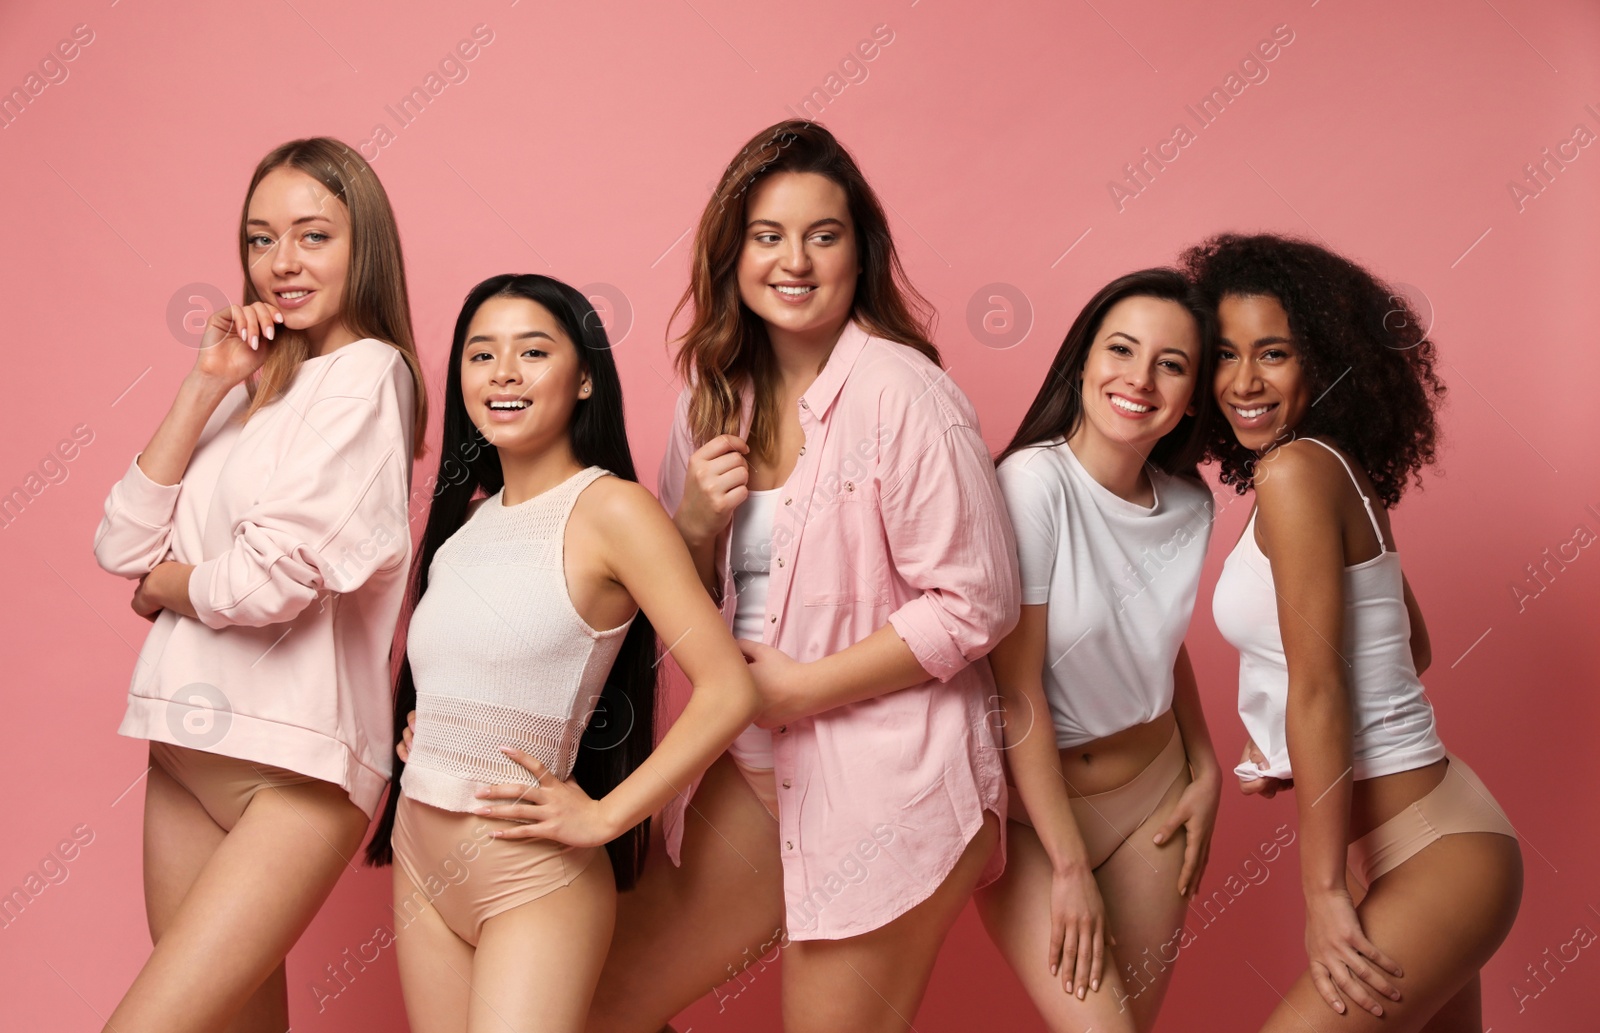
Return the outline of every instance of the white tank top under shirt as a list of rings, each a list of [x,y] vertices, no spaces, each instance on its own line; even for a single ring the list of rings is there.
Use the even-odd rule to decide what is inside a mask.
[[[501,752],[499,746],[513,746],[541,760],[558,779],[570,776],[580,742],[632,619],[606,632],[592,629],[575,610],[568,591],[564,567],[565,525],[582,490],[609,471],[593,466],[515,506],[503,505],[503,490],[488,498],[437,551],[429,567],[429,585],[414,609],[406,646],[418,698],[414,743],[401,780],[402,792],[416,801],[463,813],[481,805],[474,791],[494,784],[531,782],[532,775]]]
[[[736,509],[732,520],[730,565],[734,577],[736,600],[732,632],[735,638],[761,642],[764,634],[764,620],[770,575],[773,535],[780,488],[749,492],[747,499]],[[774,768],[771,732],[752,724],[730,745],[729,752],[746,767],[758,769]]]
[[[1148,470],[1155,503],[1148,508],[1119,497],[1089,475],[1063,438],[1015,451],[998,466],[998,477],[1014,526],[1020,562],[1023,605],[1049,604],[1044,684],[1059,749],[1080,745],[1156,718],[1172,706],[1175,662],[1191,618],[1212,523],[1211,492],[1199,481]]]
[[[1401,566],[1397,552],[1387,550],[1369,497],[1360,494],[1382,552],[1366,561],[1343,568],[1344,609],[1343,641],[1339,651],[1349,666],[1347,675],[1353,726],[1353,776],[1359,780],[1426,766],[1446,756],[1436,731],[1433,712],[1415,670],[1410,645],[1409,617],[1405,605]],[[1255,542],[1253,514],[1238,542],[1226,560],[1214,593],[1214,617],[1220,633],[1240,652],[1239,713],[1248,733],[1267,759],[1268,768],[1260,770],[1248,762],[1235,769],[1241,777],[1293,777],[1285,735],[1288,679],[1271,564]],[[1308,438],[1336,455],[1355,483],[1355,476],[1341,455],[1323,442]]]

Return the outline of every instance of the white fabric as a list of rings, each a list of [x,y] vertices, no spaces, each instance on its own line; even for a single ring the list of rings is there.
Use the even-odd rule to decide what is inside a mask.
[[[1410,628],[1398,552],[1385,550],[1369,560],[1344,568],[1344,636],[1339,651],[1349,665],[1346,674],[1352,709],[1354,779],[1359,780],[1426,766],[1444,757],[1446,751],[1436,732],[1434,715],[1415,670],[1410,647]],[[1253,514],[1239,541],[1226,560],[1214,593],[1213,608],[1218,631],[1240,652],[1239,711],[1243,724],[1267,761],[1265,769],[1244,762],[1234,770],[1241,779],[1293,777],[1285,732],[1289,682],[1271,563],[1256,545]],[[1361,495],[1382,549],[1382,536],[1368,496]]]
[[[733,628],[734,638],[762,642],[763,638],[770,573],[774,522],[782,487],[760,491],[751,491],[745,502],[735,511],[730,532],[732,537],[730,563],[737,589],[737,597]],[[729,751],[745,766],[757,769],[770,769],[774,767],[771,732],[752,724],[730,746]]]
[[[1171,708],[1175,664],[1190,621],[1212,523],[1212,496],[1201,482],[1149,470],[1154,502],[1148,509],[1117,496],[1086,471],[1064,440],[1019,449],[998,466],[998,475],[1016,533],[1024,605],[1049,604],[1044,684],[1059,749],[1079,745],[1152,720]]]
[[[597,632],[579,616],[568,593],[564,567],[564,530],[579,493],[608,471],[593,466],[515,507],[503,505],[503,490],[488,498],[437,551],[429,568],[429,586],[416,606],[409,628],[407,650],[417,691],[417,723],[413,746],[400,783],[407,797],[447,810],[465,812],[483,804],[473,796],[477,789],[498,783],[529,783],[533,776],[499,751],[501,746],[515,747],[541,760],[559,780],[570,775],[581,739],[632,619],[617,628]]]

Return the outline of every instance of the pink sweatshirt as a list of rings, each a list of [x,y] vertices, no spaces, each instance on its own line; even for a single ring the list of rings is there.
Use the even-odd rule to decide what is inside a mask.
[[[138,657],[120,733],[286,768],[340,785],[371,816],[393,769],[390,648],[404,594],[412,549],[408,518],[415,390],[410,368],[394,346],[367,338],[305,361],[285,393],[241,425],[236,418],[250,403],[243,383],[230,391],[209,419],[179,485],[158,486],[134,463],[111,491],[93,544],[98,563],[110,573],[136,580],[167,559],[196,565],[188,587],[198,621],[165,609],[157,618]]]

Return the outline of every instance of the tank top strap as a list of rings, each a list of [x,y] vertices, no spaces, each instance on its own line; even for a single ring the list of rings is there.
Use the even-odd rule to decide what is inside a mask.
[[[598,466],[591,466],[575,475],[557,489],[560,493],[559,497],[552,500],[554,509],[558,515],[557,526],[564,527],[581,493],[592,483],[602,477],[611,475],[610,471]]]
[[[1340,463],[1346,471],[1362,502],[1371,523],[1380,548],[1380,553],[1387,551],[1382,531],[1373,509],[1370,497],[1363,491],[1349,464],[1338,450],[1315,438],[1306,438],[1300,440],[1306,440],[1318,445],[1330,452]]]

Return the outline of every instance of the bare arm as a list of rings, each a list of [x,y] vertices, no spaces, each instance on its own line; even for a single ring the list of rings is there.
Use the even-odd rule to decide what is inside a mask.
[[[1019,623],[989,654],[1004,716],[1004,748],[1011,779],[1052,866],[1051,932],[1044,961],[1053,975],[1059,972],[1065,991],[1083,998],[1085,989],[1098,990],[1103,971],[1106,924],[1103,901],[1090,865],[1086,844],[1073,816],[1056,742],[1055,730],[1042,678],[1048,643],[1048,604],[1022,605]]]
[[[1157,833],[1154,840],[1159,846],[1180,828],[1186,829],[1185,860],[1179,876],[1178,891],[1180,895],[1192,896],[1197,890],[1207,862],[1220,794],[1221,774],[1204,715],[1195,674],[1185,646],[1180,647],[1174,667],[1174,689],[1173,710],[1190,767],[1191,781],[1167,821]]]
[[[532,773],[532,785],[501,784],[478,792],[487,804],[476,812],[529,823],[494,835],[503,838],[547,838],[582,847],[609,842],[657,811],[686,788],[722,753],[757,712],[758,700],[750,673],[719,612],[702,585],[679,532],[654,498],[636,485],[623,484],[585,514],[594,520],[609,575],[639,606],[691,682],[692,694],[685,709],[649,756],[602,800],[593,800],[573,783],[548,780],[549,771],[534,757],[509,749],[506,754]]]
[[[1382,1014],[1370,990],[1397,998],[1399,994],[1370,961],[1399,976],[1399,968],[1366,939],[1346,889],[1345,874],[1353,775],[1353,735],[1347,658],[1342,653],[1344,625],[1342,494],[1351,490],[1336,460],[1315,444],[1301,443],[1279,447],[1271,454],[1272,476],[1257,478],[1258,528],[1271,563],[1288,674],[1286,733],[1294,776],[1302,851],[1302,887],[1307,905],[1307,946],[1312,979],[1327,1003],[1338,1012],[1346,1010],[1342,995]]]

